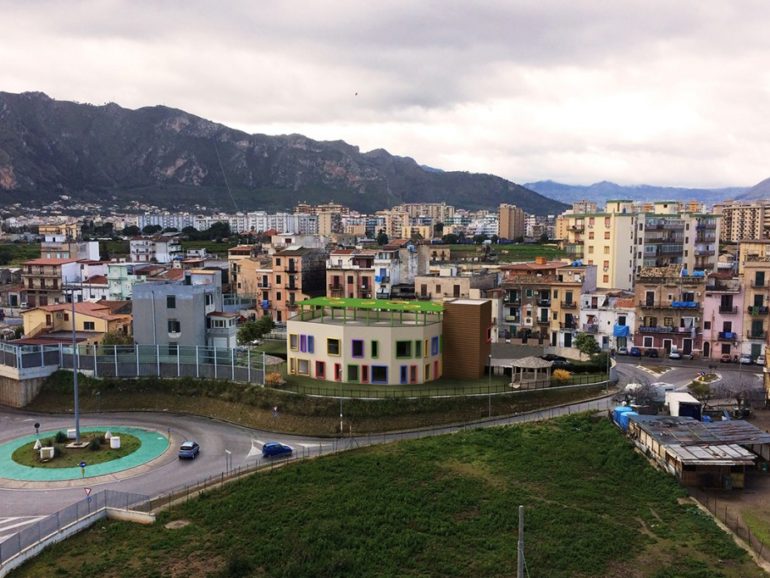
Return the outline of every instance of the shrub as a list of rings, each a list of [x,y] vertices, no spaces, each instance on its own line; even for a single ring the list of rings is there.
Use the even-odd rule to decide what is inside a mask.
[[[66,443],[68,440],[66,433],[62,431],[58,431],[55,435],[54,439],[56,443]]]
[[[54,446],[54,458],[58,458],[59,457],[63,454],[62,450],[58,446]]]
[[[564,382],[568,381],[571,377],[571,373],[564,369],[555,369],[552,374],[552,380],[560,382]]]
[[[248,559],[238,554],[235,554],[229,559],[225,575],[229,577],[242,577],[251,575],[253,568],[253,563]]]
[[[91,438],[88,444],[88,449],[92,451],[97,451],[101,449],[101,446],[100,439],[96,437],[92,437],[94,438]]]
[[[265,380],[266,385],[272,387],[282,385],[284,381],[280,373],[278,372],[267,373]]]

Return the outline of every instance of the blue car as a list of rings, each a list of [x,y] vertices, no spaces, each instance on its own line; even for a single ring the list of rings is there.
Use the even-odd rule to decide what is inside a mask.
[[[292,455],[293,449],[291,446],[277,442],[268,442],[263,445],[262,452],[263,457],[272,457],[284,455]]]
[[[629,351],[629,355],[635,357],[641,357],[641,351],[639,347],[631,347]]]
[[[183,442],[180,447],[178,454],[178,459],[195,459],[199,455],[200,451],[200,447],[197,442],[188,440]]]

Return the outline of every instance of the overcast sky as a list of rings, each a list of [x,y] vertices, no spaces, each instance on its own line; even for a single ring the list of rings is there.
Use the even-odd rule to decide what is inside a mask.
[[[0,91],[43,91],[53,98],[101,104],[112,101],[130,109],[163,103],[242,130],[271,134],[300,133],[321,140],[342,139],[365,150],[379,147],[441,169],[491,172],[520,183],[548,178],[579,185],[606,179],[621,183],[696,186],[752,185],[770,175],[770,3],[765,0],[618,0],[493,0],[480,2],[407,0],[303,1],[66,1],[1,0]]]

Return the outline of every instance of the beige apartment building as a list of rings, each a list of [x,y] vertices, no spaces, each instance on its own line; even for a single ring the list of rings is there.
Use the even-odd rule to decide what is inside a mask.
[[[324,295],[326,251],[299,247],[286,249],[275,253],[272,257],[272,268],[269,293],[270,308],[275,322],[284,322],[295,313],[299,302],[312,297]]]
[[[429,217],[435,223],[445,223],[455,215],[455,207],[444,203],[406,203],[394,207],[393,210],[397,212],[406,213],[411,219],[415,219],[419,217]]]
[[[499,230],[498,237],[510,240],[525,236],[525,214],[523,210],[515,205],[509,204],[501,204],[499,207]]]
[[[744,242],[739,244],[739,273],[744,289],[743,334],[739,335],[740,349],[741,353],[751,355],[753,359],[765,353],[770,326],[770,241],[762,241]]]
[[[722,222],[719,239],[725,243],[731,243],[748,240],[760,240],[770,238],[770,201],[758,201],[748,202],[731,201],[714,204],[714,213],[721,216]]]

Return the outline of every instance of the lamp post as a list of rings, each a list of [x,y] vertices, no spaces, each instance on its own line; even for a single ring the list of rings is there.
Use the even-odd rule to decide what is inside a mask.
[[[75,443],[80,443],[80,426],[79,403],[78,368],[77,342],[76,337],[75,301],[75,290],[73,286],[71,290],[71,307],[72,339],[73,378],[74,411],[75,423]]]

